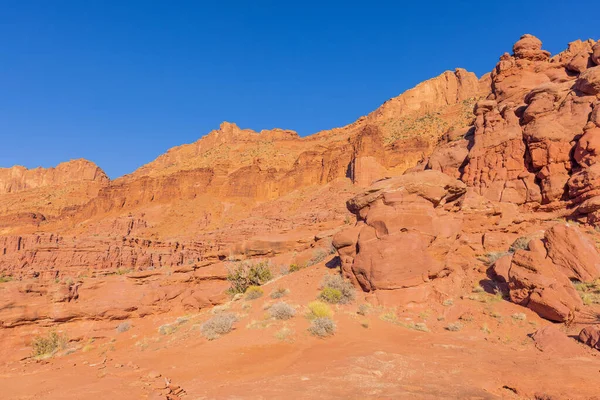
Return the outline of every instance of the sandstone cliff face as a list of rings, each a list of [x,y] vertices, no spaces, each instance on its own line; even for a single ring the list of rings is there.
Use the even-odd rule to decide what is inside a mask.
[[[8,168],[0,168],[0,194],[14,193],[22,191],[50,186],[58,186],[76,182],[89,182],[104,185],[108,184],[109,180],[105,173],[93,163],[83,159],[79,159],[61,163],[56,167],[47,169],[41,168],[29,169],[19,166]]]

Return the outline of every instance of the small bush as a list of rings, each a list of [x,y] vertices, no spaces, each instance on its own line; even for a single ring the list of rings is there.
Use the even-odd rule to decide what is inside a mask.
[[[169,335],[177,331],[177,326],[173,324],[165,324],[161,326],[160,326],[158,330],[158,332],[162,335]]]
[[[511,254],[508,252],[490,252],[486,254],[486,258],[484,260],[488,266],[492,266],[497,260],[506,255]]]
[[[443,301],[442,305],[447,307],[448,306],[452,306],[454,303],[452,299],[447,299]]]
[[[291,273],[299,271],[302,268],[297,264],[291,264],[289,267],[289,273]]]
[[[33,355],[37,357],[53,355],[57,350],[65,348],[68,342],[66,335],[60,335],[52,330],[47,337],[40,336],[35,338],[32,343]]]
[[[10,276],[4,275],[0,275],[0,283],[4,283],[12,281],[12,277]]]
[[[264,292],[262,288],[258,286],[251,286],[247,288],[245,292],[245,296],[246,300],[252,300],[257,299],[263,296]]]
[[[289,290],[284,288],[278,288],[271,292],[270,297],[273,299],[278,299],[283,297],[289,294]]]
[[[130,322],[126,321],[127,322],[120,323],[117,327],[116,329],[118,333],[122,333],[128,331],[131,327],[131,326]]]
[[[230,287],[229,291],[231,294],[244,293],[249,286],[259,286],[272,279],[272,273],[269,267],[269,262],[261,262],[254,264],[243,262],[234,265],[233,267],[229,268],[227,279],[230,283]]]
[[[424,323],[412,323],[407,326],[407,327],[411,329],[418,330],[416,331],[428,332],[429,330],[426,324]]]
[[[340,275],[326,275],[321,285],[324,293],[327,288],[335,290],[321,295],[323,295],[322,299],[331,303],[346,304],[352,302],[355,298],[355,290],[354,286]],[[337,292],[339,292],[339,300],[333,301],[331,300],[336,300],[338,296]]]
[[[317,264],[325,260],[329,253],[324,249],[317,249],[313,251],[313,255],[312,256],[307,262],[307,267]]]
[[[368,314],[371,310],[371,305],[366,303],[363,303],[358,306],[357,314],[364,316]]]
[[[210,319],[201,325],[201,332],[203,336],[210,340],[216,339],[225,334],[229,333],[233,328],[233,324],[237,321],[237,317],[234,314],[228,313],[224,314],[220,314]]]
[[[516,320],[526,320],[526,314],[522,313],[516,313],[510,316]]]
[[[269,309],[269,312],[272,317],[279,320],[287,320],[295,316],[296,312],[295,308],[288,304],[284,302],[274,303]]]
[[[330,307],[326,304],[320,301],[314,301],[310,303],[309,302],[308,307],[310,311],[308,317],[311,318],[326,318],[324,317],[330,318],[332,315],[332,311]]]
[[[340,290],[333,288],[329,287],[325,287],[322,291],[319,296],[319,299],[332,304],[337,304],[341,302],[342,298],[342,293]]]
[[[320,317],[313,320],[308,330],[312,335],[319,337],[325,337],[330,336],[334,334],[336,329],[336,325],[334,321],[329,317]]]
[[[293,335],[294,331],[288,327],[283,327],[283,328],[276,332],[274,336],[275,336],[275,338],[281,341],[284,341],[293,342],[293,340],[289,338],[291,337],[289,336]]]
[[[529,243],[531,239],[527,237],[520,237],[514,241],[511,245],[509,249],[509,252],[513,253],[518,250],[529,250]]]
[[[457,323],[452,323],[445,327],[446,330],[456,332],[454,331],[459,331],[461,330],[463,326],[460,323],[456,322]]]

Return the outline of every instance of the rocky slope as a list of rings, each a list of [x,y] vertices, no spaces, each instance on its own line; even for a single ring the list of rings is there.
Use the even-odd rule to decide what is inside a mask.
[[[285,397],[437,398],[594,399],[600,379],[588,371],[599,370],[600,317],[600,182],[595,176],[600,152],[595,148],[600,128],[600,42],[578,40],[554,57],[542,48],[541,40],[525,34],[488,74],[480,79],[463,70],[445,73],[383,104],[379,109],[349,125],[300,138],[294,132],[277,129],[256,133],[227,122],[195,143],[177,147],[129,175],[110,182],[99,172],[78,174],[87,178],[55,184],[54,171],[5,181],[0,204],[15,204],[13,195],[21,196],[25,217],[16,217],[13,208],[0,214],[6,221],[0,244],[0,338],[10,345],[2,347],[4,386],[19,397],[77,398],[118,386],[115,397],[178,398],[182,396],[274,398]],[[322,276],[341,273],[357,290],[355,301],[332,308],[338,332],[324,342],[307,334],[307,304],[318,297]],[[273,277],[263,289],[283,295],[299,314],[284,321],[268,316],[275,300],[226,295],[230,268],[268,258]],[[52,328],[70,333],[70,345],[46,366],[30,356],[31,340]],[[217,340],[208,342],[197,332],[210,317],[225,312],[236,313],[235,331]],[[28,374],[51,376],[37,392],[21,384]],[[66,396],[57,382],[68,373],[82,377]],[[124,334],[118,321],[126,321],[133,332]],[[39,202],[51,193],[57,198],[48,204]]]

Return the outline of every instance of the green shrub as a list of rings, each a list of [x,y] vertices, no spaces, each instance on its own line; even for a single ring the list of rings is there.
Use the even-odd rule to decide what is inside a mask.
[[[229,333],[233,328],[233,324],[237,321],[237,317],[233,314],[229,313],[222,313],[224,314],[219,314],[202,324],[200,329],[203,336],[209,340],[213,340],[218,338],[223,335]]]
[[[250,286],[246,289],[245,294],[246,301],[247,300],[252,300],[257,299],[263,296],[264,292],[262,288],[258,286]]]
[[[329,317],[321,317],[313,320],[308,330],[312,335],[319,337],[325,337],[330,336],[334,334],[336,329],[336,325],[334,321]]]
[[[299,271],[302,268],[299,265],[295,264],[291,264],[289,267],[289,273],[291,273]]]
[[[321,285],[323,289],[320,298],[330,303],[346,304],[352,302],[355,298],[355,290],[354,286],[340,275],[326,275]]]
[[[230,283],[230,287],[229,291],[231,294],[244,293],[248,287],[261,285],[272,279],[272,273],[269,267],[269,263],[265,261],[254,264],[246,262],[238,263],[229,269],[227,279]]]
[[[53,355],[57,350],[66,348],[68,341],[66,335],[60,335],[54,331],[51,331],[47,337],[40,336],[35,338],[32,343],[33,355],[37,357]]]
[[[286,320],[291,318],[295,316],[296,312],[295,308],[288,304],[284,302],[280,302],[275,304],[274,304],[269,308],[269,312],[272,317],[279,320]]]
[[[0,283],[4,283],[12,281],[12,277],[10,276],[4,275],[0,275]]]
[[[309,311],[308,318],[315,318],[332,317],[332,311],[330,307],[326,304],[320,301],[314,301],[308,304]]]
[[[338,289],[333,288],[329,287],[325,287],[321,292],[318,298],[328,303],[335,304],[337,304],[341,302],[342,296],[342,292]]]

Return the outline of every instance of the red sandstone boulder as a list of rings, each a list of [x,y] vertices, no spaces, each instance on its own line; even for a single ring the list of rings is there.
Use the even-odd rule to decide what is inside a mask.
[[[576,83],[575,87],[582,92],[591,95],[596,95],[600,94],[600,66],[596,66],[588,69],[582,73]]]
[[[600,350],[600,324],[592,325],[583,328],[580,333],[578,337],[580,341],[589,346],[597,350]]]
[[[559,270],[569,279],[583,282],[592,281],[600,277],[600,255],[591,240],[585,236],[581,230],[574,226],[558,224],[546,231],[545,237],[548,256]]]
[[[534,239],[529,243],[530,251],[518,250],[514,254],[509,272],[509,295],[512,302],[529,308],[543,318],[553,321],[562,322],[572,320],[574,314],[582,305],[582,301],[568,278],[559,271],[546,256],[545,248],[540,240]]]
[[[567,357],[584,356],[585,352],[575,341],[571,339],[554,325],[549,325],[539,329],[531,336],[537,349],[546,353],[553,353]]]
[[[437,278],[446,276],[451,272],[442,255],[450,253],[450,245],[462,227],[460,217],[446,213],[441,208],[444,203],[455,200],[465,193],[466,188],[463,183],[437,171],[428,170],[420,172],[409,173],[402,176],[377,182],[364,192],[348,201],[348,208],[358,216],[359,221],[356,226],[345,230],[334,236],[333,243],[340,255],[344,275],[361,286],[364,291],[371,292],[397,290],[415,288]],[[405,296],[395,296],[395,302],[400,299],[411,300]],[[422,299],[428,298],[424,291],[418,297]]]

